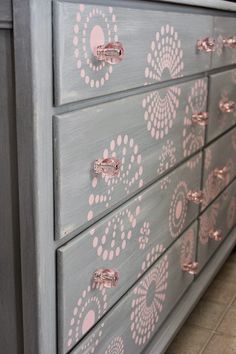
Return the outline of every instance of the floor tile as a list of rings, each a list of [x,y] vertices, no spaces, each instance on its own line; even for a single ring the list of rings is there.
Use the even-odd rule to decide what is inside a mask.
[[[216,331],[219,333],[223,333],[227,335],[235,336],[236,338],[236,305],[233,306],[232,305],[224,316],[223,319],[218,327]]]
[[[236,252],[233,252],[230,256],[227,261],[227,263],[236,263]]]
[[[211,285],[209,287],[206,292],[203,296],[203,300],[208,300],[221,303],[224,304],[228,304],[232,301],[236,294],[236,283],[226,282],[220,279],[215,279]]]
[[[214,335],[210,341],[206,348],[203,352],[203,354],[235,354],[236,352],[236,338],[234,337],[225,336],[221,335]]]
[[[202,329],[196,326],[190,326],[184,325],[180,331],[175,338],[174,342],[171,344],[166,353],[167,354],[198,354],[212,334],[212,332],[208,330]]]
[[[235,284],[236,274],[236,270],[235,263],[233,262],[227,262],[220,271],[216,278],[218,280],[222,280],[226,282],[231,282]]]

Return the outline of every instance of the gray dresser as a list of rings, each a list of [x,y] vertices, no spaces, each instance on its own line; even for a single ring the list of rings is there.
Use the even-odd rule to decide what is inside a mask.
[[[164,354],[171,341],[234,247],[236,238],[236,4],[219,0],[193,1],[86,0],[82,3],[75,0],[5,0],[0,2],[0,76],[2,85],[0,92],[0,158],[1,164],[0,211],[1,239],[0,258],[0,354]]]

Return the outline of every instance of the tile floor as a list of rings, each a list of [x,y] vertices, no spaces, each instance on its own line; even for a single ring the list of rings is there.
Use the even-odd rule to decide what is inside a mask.
[[[234,251],[224,265],[195,308],[184,325],[181,329],[168,349],[166,354],[236,354],[236,251]]]

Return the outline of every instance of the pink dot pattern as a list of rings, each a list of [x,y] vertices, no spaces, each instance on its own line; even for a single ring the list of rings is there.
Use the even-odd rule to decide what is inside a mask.
[[[107,350],[106,348],[105,354],[124,354],[124,343],[122,337],[118,336],[119,337],[114,338],[110,344],[109,343]]]
[[[80,4],[76,15],[76,21],[73,28],[73,37],[72,41],[74,49],[74,55],[76,66],[79,72],[80,79],[84,81],[86,85],[96,89],[102,88],[109,79],[113,71],[112,65],[108,65],[102,61],[98,61],[94,56],[91,48],[90,47],[90,36],[94,28],[97,26],[102,29],[106,43],[118,41],[118,31],[115,14],[112,7],[106,7],[102,8],[87,6],[83,4]],[[102,45],[105,43],[99,43]]]
[[[189,229],[182,237],[181,240],[180,259],[181,266],[192,261],[195,257],[194,253],[195,247],[194,248],[195,242],[195,238],[194,231],[193,229]]]
[[[142,263],[141,267],[141,271],[138,275],[138,279],[147,269],[149,269],[152,264],[165,252],[165,247],[161,244],[157,244],[150,250],[146,256],[145,260]]]
[[[101,176],[94,176],[91,187],[92,191],[88,198],[89,210],[87,216],[87,220],[90,221],[96,213],[96,208],[100,209],[102,204],[106,208],[108,208],[112,202],[112,196],[118,189],[120,194],[122,187],[125,194],[129,195],[131,190],[137,189],[143,187],[143,181],[142,176],[143,174],[142,157],[139,151],[139,146],[135,143],[134,139],[126,134],[127,135],[119,135],[111,141],[108,147],[104,149],[103,153],[101,154],[103,158],[112,157],[118,158],[121,162],[120,172],[118,176],[110,178]],[[100,190],[105,190],[101,194]]]
[[[168,283],[168,260],[167,255],[164,255],[157,265],[151,269],[148,273],[138,284],[133,291],[133,297],[131,306],[132,310],[130,318],[131,320],[131,330],[132,338],[137,346],[142,346],[149,340],[151,336],[154,332],[159,319],[159,316],[163,309],[163,307],[166,297],[166,291]]]
[[[234,225],[236,222],[236,198],[234,197],[232,197],[228,206],[227,212],[227,216],[226,221],[227,219],[227,225],[228,229],[231,229]]]
[[[192,118],[193,113],[203,112],[206,106],[207,90],[207,83],[203,80],[199,79],[194,83],[187,101],[187,104],[185,110],[184,124],[183,135],[183,144],[182,142],[183,149],[183,153],[185,158],[190,156],[202,147],[204,142],[204,127],[193,127]],[[201,155],[197,155],[186,163],[192,169],[194,169],[201,159]]]
[[[220,206],[219,202],[216,202],[212,204],[209,210],[205,211],[202,215],[200,219],[200,225],[199,238],[200,242],[202,245],[206,245],[208,244],[209,236],[209,232],[215,229],[215,227],[217,219],[219,212]]]
[[[177,237],[183,229],[186,218],[187,212],[187,204],[188,206],[187,197],[188,189],[187,185],[185,181],[180,181],[174,191],[171,202],[169,213],[169,229],[170,233],[173,238]]]
[[[172,140],[167,140],[166,144],[163,145],[159,156],[159,166],[157,170],[157,174],[158,176],[163,174],[164,172],[168,170],[176,164],[176,149]],[[160,181],[161,189],[167,189],[171,181],[169,176],[168,176],[164,178]]]
[[[97,350],[96,349],[100,342],[103,332],[104,323],[100,323],[102,324],[98,326],[100,327],[94,331],[89,335],[89,339],[83,343],[82,342],[81,348],[81,352],[84,354],[96,354],[97,352]]]
[[[68,350],[72,348],[80,339],[86,332],[84,332],[83,327],[84,321],[86,321],[87,314],[90,312],[94,312],[95,319],[96,321],[102,316],[105,311],[107,307],[107,296],[105,288],[93,284],[88,286],[85,290],[82,291],[80,296],[77,301],[76,305],[73,310],[73,314],[70,320],[69,325],[68,337],[67,342],[67,346]]]
[[[146,247],[146,246],[148,243],[151,230],[150,229],[150,223],[146,221],[143,224],[143,225],[140,230],[140,235],[138,240],[139,244],[139,248],[140,250],[144,250]]]

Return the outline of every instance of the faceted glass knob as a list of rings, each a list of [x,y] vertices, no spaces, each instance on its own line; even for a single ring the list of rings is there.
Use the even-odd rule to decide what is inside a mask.
[[[206,38],[202,39],[201,39],[197,41],[197,49],[200,51],[207,52],[211,52],[215,51],[215,40],[213,38],[209,37]]]
[[[108,269],[104,268],[105,269],[97,269],[94,273],[93,278],[94,282],[98,284],[102,284],[105,288],[112,288],[117,286],[119,279],[119,273],[115,270],[107,268]]]
[[[219,103],[219,107],[222,112],[225,113],[232,113],[235,109],[235,105],[236,105],[234,101],[228,100],[221,100]]]
[[[234,49],[236,48],[236,36],[230,36],[232,37],[228,37],[224,39],[223,38],[223,43],[224,47],[226,47]]]
[[[94,169],[95,173],[100,174],[107,177],[114,177],[119,175],[121,165],[121,161],[117,159],[112,157],[112,158],[99,159],[95,161],[94,165]]]
[[[206,126],[208,123],[208,112],[200,112],[192,114],[192,122],[195,124],[202,126]]]
[[[215,241],[221,241],[222,239],[222,231],[220,230],[211,230],[209,233],[209,238]]]
[[[123,60],[124,56],[124,49],[122,43],[118,42],[112,42],[105,45],[100,45],[95,49],[95,53],[94,54],[98,61],[99,60],[104,61],[110,64],[118,64]]]
[[[192,275],[194,275],[198,273],[199,266],[198,262],[188,262],[190,263],[186,263],[182,265],[182,269],[183,271],[188,273]]]
[[[230,171],[228,167],[226,166],[224,166],[224,167],[220,169],[221,168],[216,168],[214,171],[214,176],[224,181],[226,181],[228,177],[228,175]]]
[[[196,204],[199,204],[203,202],[203,192],[201,191],[189,191],[187,195],[187,199],[192,202]]]

